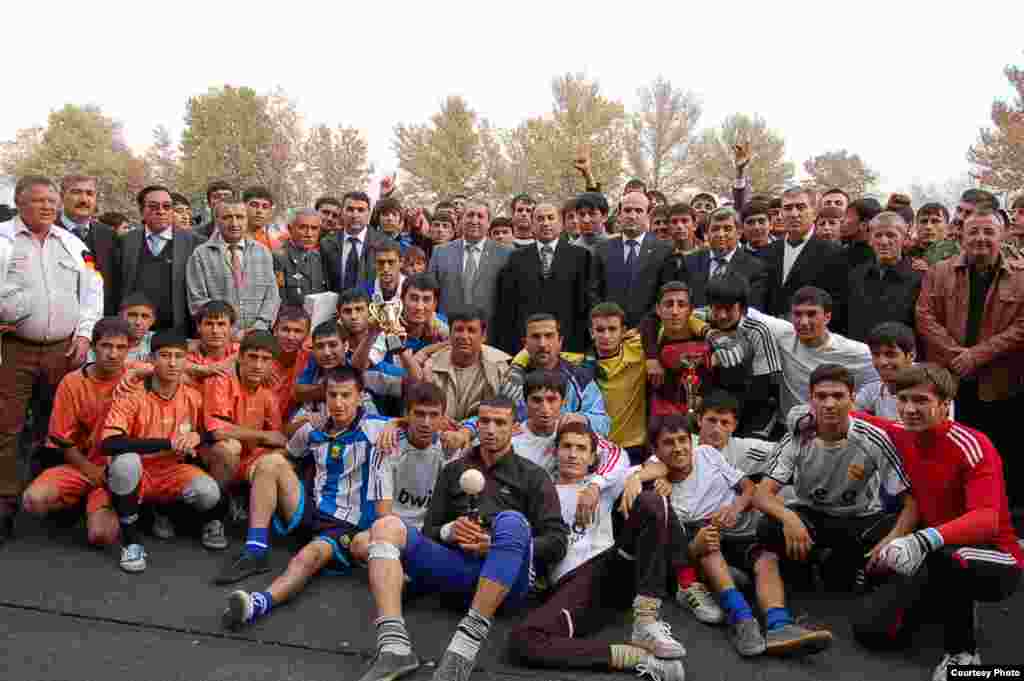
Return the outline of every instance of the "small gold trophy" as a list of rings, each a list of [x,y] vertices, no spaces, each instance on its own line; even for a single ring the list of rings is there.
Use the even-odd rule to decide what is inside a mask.
[[[407,333],[401,321],[402,313],[401,301],[396,300],[387,302],[370,302],[369,307],[369,317],[374,324],[379,327],[385,338],[387,349],[391,351],[400,349],[404,344]]]

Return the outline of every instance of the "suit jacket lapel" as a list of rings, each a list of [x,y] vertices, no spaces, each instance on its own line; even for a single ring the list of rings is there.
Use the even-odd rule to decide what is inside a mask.
[[[137,268],[144,237],[144,227],[131,231],[124,239],[123,268],[123,275],[124,277],[123,286],[128,287],[134,287],[137,274]]]
[[[184,235],[175,230],[173,233],[172,244],[172,287],[171,296],[172,304],[176,311],[178,302],[175,294],[181,291],[185,282],[187,261],[189,256],[187,243]],[[175,324],[180,322],[175,318]]]
[[[808,240],[794,261],[792,266],[789,272],[789,276],[784,280],[783,284],[787,284],[792,279],[794,275],[801,266],[804,260],[811,257],[810,251],[815,247],[811,240],[808,236]],[[785,252],[785,243],[783,247],[783,252]]]

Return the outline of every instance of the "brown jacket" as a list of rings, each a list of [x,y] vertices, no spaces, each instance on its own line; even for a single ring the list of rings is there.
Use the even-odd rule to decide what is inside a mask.
[[[979,380],[979,399],[987,402],[1005,399],[1024,392],[1024,261],[1001,258],[999,273],[987,292],[977,345],[969,348],[972,373]],[[925,275],[916,308],[917,331],[925,341],[927,359],[948,367],[962,347],[966,334],[969,298],[969,272],[966,258],[962,255],[935,264]]]
[[[446,393],[446,416],[456,421],[462,421],[476,415],[480,402],[497,396],[508,372],[510,356],[498,349],[483,344],[480,361],[484,380],[477,395],[461,395],[460,391],[465,390],[467,386],[458,386],[455,377],[455,370],[451,362],[451,348],[446,348],[429,359],[424,368],[424,380],[434,383]]]

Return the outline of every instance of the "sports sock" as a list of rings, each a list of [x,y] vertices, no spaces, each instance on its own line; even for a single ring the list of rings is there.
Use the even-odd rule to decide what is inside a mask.
[[[487,637],[491,624],[490,620],[484,617],[471,608],[466,616],[461,620],[447,650],[452,652],[469,661],[474,661],[483,642]]]
[[[610,647],[610,667],[619,670],[635,669],[638,664],[640,664],[648,653],[645,649],[630,645],[624,644],[612,644]]]
[[[633,604],[633,617],[634,623],[642,625],[656,622],[658,618],[661,603],[660,599],[650,597],[641,595],[637,595],[634,599]]]
[[[404,619],[399,617],[380,617],[375,622],[377,630],[377,653],[390,653],[401,656],[408,655],[412,652],[411,645],[411,640],[405,626]]]
[[[273,606],[273,598],[268,590],[263,592],[254,592],[251,594],[252,610],[252,619],[253,621],[269,613]]]
[[[697,579],[697,573],[695,568],[690,566],[686,566],[678,569],[676,575],[678,586],[680,590],[684,590],[690,587]]]
[[[245,545],[245,550],[252,555],[259,557],[265,554],[269,549],[269,528],[265,527],[263,528],[249,528],[247,532],[247,537]]]
[[[719,596],[719,600],[724,610],[728,613],[729,623],[734,624],[740,621],[753,618],[753,614],[749,604],[742,593],[733,587],[722,591]]]
[[[766,630],[771,631],[780,628],[783,626],[794,623],[793,617],[786,607],[778,607],[776,608],[768,608],[765,612],[765,618]]]

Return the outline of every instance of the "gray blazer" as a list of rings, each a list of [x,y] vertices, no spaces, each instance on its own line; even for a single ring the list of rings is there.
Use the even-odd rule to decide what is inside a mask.
[[[441,287],[441,296],[438,309],[443,314],[448,315],[450,310],[456,309],[465,305],[463,281],[463,261],[466,243],[460,239],[434,249],[427,271],[435,276]],[[494,309],[498,276],[514,249],[510,247],[497,244],[489,239],[484,239],[474,285],[474,295],[472,303],[485,311],[490,321],[494,314]]]

